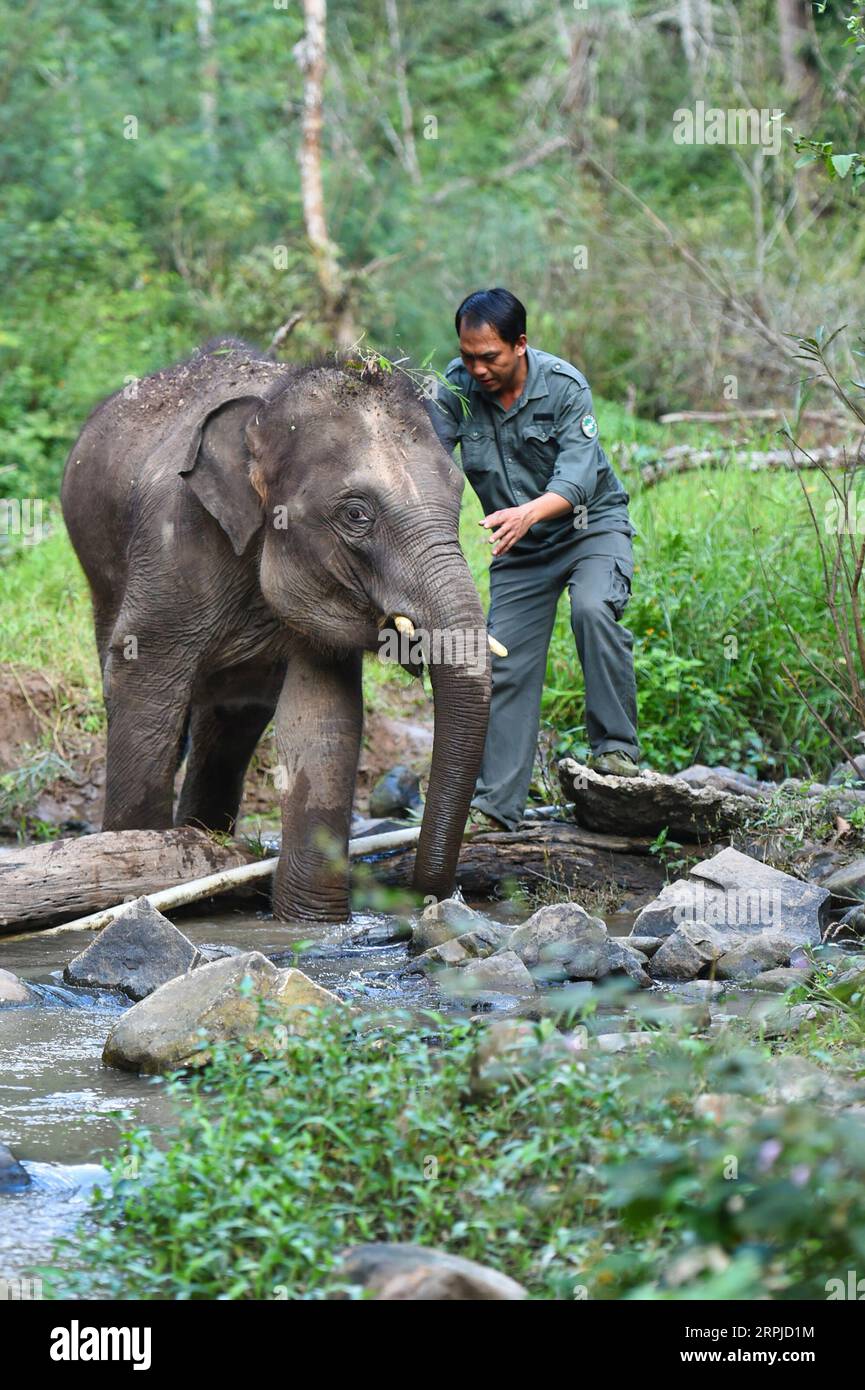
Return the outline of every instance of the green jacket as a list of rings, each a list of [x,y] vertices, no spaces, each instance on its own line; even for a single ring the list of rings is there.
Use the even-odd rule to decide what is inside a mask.
[[[572,504],[573,512],[534,525],[508,554],[528,556],[571,541],[576,537],[616,531],[631,537],[636,533],[628,517],[629,496],[613,471],[599,441],[589,385],[582,373],[568,362],[529,346],[527,377],[522,394],[507,411],[473,381],[459,357],[449,363],[444,376],[469,401],[466,415],[459,395],[441,384],[431,414],[440,440],[450,453],[459,443],[461,467],[481,501],[485,514],[519,505],[547,491],[559,494]]]

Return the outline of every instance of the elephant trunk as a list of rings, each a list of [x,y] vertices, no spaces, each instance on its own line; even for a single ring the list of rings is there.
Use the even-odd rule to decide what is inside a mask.
[[[431,771],[414,872],[414,887],[420,892],[444,899],[454,888],[457,862],[468,812],[482,758],[489,713],[490,691],[490,662],[484,618],[479,598],[464,564],[460,569],[437,575],[436,594],[447,593],[447,600],[434,599],[424,606],[424,619],[433,638],[428,661],[434,699],[435,727]]]

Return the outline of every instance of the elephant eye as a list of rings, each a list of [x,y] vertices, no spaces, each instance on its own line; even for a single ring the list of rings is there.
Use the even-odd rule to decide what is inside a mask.
[[[361,527],[366,527],[372,524],[373,518],[367,505],[360,500],[349,500],[344,503],[341,509],[342,520],[356,528]]]

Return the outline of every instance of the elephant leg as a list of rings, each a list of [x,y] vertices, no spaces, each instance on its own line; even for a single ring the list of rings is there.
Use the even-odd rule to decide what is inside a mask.
[[[299,652],[291,657],[276,714],[276,736],[280,777],[282,781],[282,849],[274,881],[273,912],[281,920],[300,918],[323,921],[347,921],[351,917],[347,849],[352,804],[358,764],[363,720],[360,652],[338,659]]]
[[[194,706],[190,726],[190,750],[176,817],[176,824],[194,824],[209,829],[233,833],[242,797],[245,774],[251,757],[273,713],[273,706],[251,704],[242,706]]]
[[[105,664],[104,685],[108,725],[105,804],[102,830],[143,829],[167,829],[173,826],[174,784],[188,712],[192,685],[190,673],[162,659],[125,657],[113,641]]]

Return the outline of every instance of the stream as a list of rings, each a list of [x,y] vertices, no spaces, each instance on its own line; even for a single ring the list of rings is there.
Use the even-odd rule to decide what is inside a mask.
[[[33,1183],[24,1192],[0,1196],[0,1297],[28,1297],[27,1286],[15,1285],[35,1265],[48,1262],[54,1239],[72,1231],[86,1207],[91,1189],[105,1172],[101,1166],[118,1147],[124,1111],[135,1124],[160,1129],[172,1114],[160,1080],[103,1067],[100,1054],[115,1018],[130,1005],[112,993],[74,988],[62,983],[63,966],[93,942],[93,933],[83,931],[5,938],[0,945],[0,965],[38,989],[41,1004],[0,1008],[0,1138],[23,1164]],[[259,950],[280,966],[297,964],[311,977],[355,1005],[452,1012],[461,1008],[420,975],[399,975],[409,958],[406,940],[395,935],[395,919],[374,913],[357,913],[344,925],[279,922],[243,906],[215,911],[189,909],[176,914],[177,925],[194,943]],[[486,901],[473,904],[487,916],[517,925],[530,910]],[[611,932],[626,934],[633,918],[624,914],[607,920]]]

